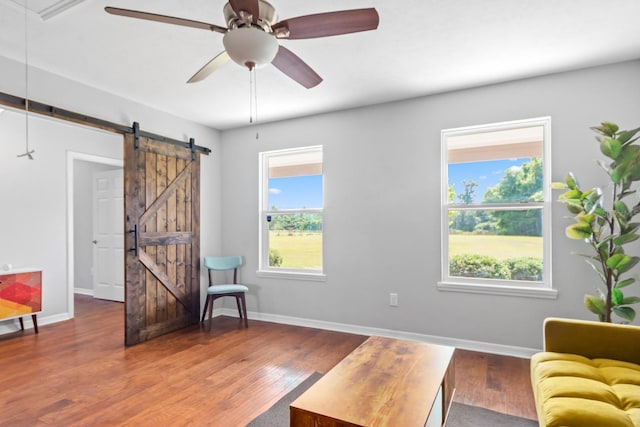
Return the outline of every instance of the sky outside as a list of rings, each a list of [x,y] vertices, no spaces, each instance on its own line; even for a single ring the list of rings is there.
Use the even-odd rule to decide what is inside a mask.
[[[323,191],[322,184],[323,182],[322,175],[315,175],[311,176],[301,176],[277,178],[269,178],[269,208],[276,206],[277,210],[308,208],[321,208]]]
[[[450,164],[448,170],[448,180],[450,184],[454,184],[454,191],[456,195],[455,202],[459,202],[457,195],[464,192],[464,187],[463,180],[470,181],[475,180],[478,184],[474,191],[474,202],[481,202],[484,194],[489,188],[499,183],[504,175],[506,170],[510,168],[517,168],[531,159],[525,158],[515,159],[475,162]]]

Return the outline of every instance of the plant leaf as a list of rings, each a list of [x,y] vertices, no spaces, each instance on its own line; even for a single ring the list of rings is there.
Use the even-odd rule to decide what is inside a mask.
[[[552,182],[551,184],[551,188],[554,190],[565,190],[569,189],[569,188],[566,183],[560,182]]]
[[[595,218],[595,215],[593,214],[582,213],[578,215],[575,218],[577,222],[590,225],[592,224]]]
[[[573,214],[578,214],[584,212],[584,209],[583,209],[581,204],[580,203],[576,204],[572,203],[565,203],[565,205],[568,211]]]
[[[620,231],[625,234],[630,233],[634,233],[639,229],[640,225],[639,223],[628,223],[624,229]]]
[[[606,156],[610,158],[615,160],[620,154],[622,150],[622,143],[616,139],[609,138],[601,142],[600,147],[601,152]]]
[[[627,143],[639,130],[640,129],[635,129],[633,130],[627,130],[620,132],[617,136],[617,140],[623,144]]]
[[[591,295],[585,295],[584,300],[585,307],[591,312],[600,316],[604,316],[604,310],[605,305],[603,300],[601,298]]]
[[[613,307],[613,310],[615,314],[622,318],[631,322],[635,319],[636,313],[634,309],[630,307],[626,306],[622,306],[620,307]]]
[[[623,264],[625,265],[618,265],[617,269],[620,274],[624,273],[624,272],[628,271],[635,266],[640,262],[640,257],[634,256],[629,257],[627,256],[629,259]]]
[[[622,254],[615,254],[605,261],[608,268],[613,269],[618,269],[622,267],[627,263],[630,261],[630,257],[626,255]]]
[[[631,297],[626,297],[622,300],[621,305],[626,305],[635,304],[640,302],[640,297],[633,296]]]
[[[565,179],[565,181],[566,185],[571,189],[578,189],[579,185],[578,186],[577,180],[573,174],[573,173],[569,172]]]
[[[622,288],[634,283],[635,283],[636,279],[634,278],[630,278],[617,283],[616,283],[615,287],[618,288]]]
[[[585,223],[580,223],[572,224],[566,228],[566,234],[568,238],[579,240],[586,239],[590,238],[593,231],[590,225]]]
[[[621,236],[619,236],[613,239],[614,244],[618,246],[637,240],[640,236],[634,233],[628,233]]]
[[[569,189],[569,190],[562,194],[558,197],[558,200],[563,202],[576,200],[575,201],[581,202],[582,194],[583,194],[580,190],[576,189]]]
[[[623,183],[626,179],[630,172],[630,169],[628,163],[620,163],[612,170],[611,170],[609,174],[611,179],[615,184],[619,184]]]
[[[624,296],[621,290],[617,288],[613,288],[611,292],[611,301],[613,306],[619,306],[621,305],[624,298]]]
[[[605,135],[609,137],[614,137],[615,133],[619,130],[619,128],[616,124],[609,122],[605,122],[607,121],[601,123],[601,125],[596,127],[592,127],[591,129],[603,135]]]
[[[628,216],[630,212],[627,206],[624,202],[618,200],[614,202],[614,209],[616,212],[625,216]]]
[[[597,249],[599,249],[607,245],[607,243],[615,237],[610,235],[599,241],[597,245],[596,246]]]

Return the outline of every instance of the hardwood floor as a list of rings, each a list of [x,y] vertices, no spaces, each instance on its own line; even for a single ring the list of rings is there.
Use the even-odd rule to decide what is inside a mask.
[[[325,373],[365,340],[363,336],[251,320],[249,329],[242,328],[237,318],[219,317],[202,327],[197,325],[130,348],[123,347],[124,316],[122,304],[103,301],[80,295],[76,297],[76,319],[44,326],[37,335],[30,330],[0,336],[0,426],[111,426],[116,425],[217,426],[242,427],[269,407],[315,371]],[[528,418],[536,418],[528,377],[528,360],[456,350],[456,393],[454,400]]]
[[[537,420],[534,400],[531,386],[529,368],[529,359],[520,358],[468,351],[457,349],[454,354],[456,391],[454,396],[454,400],[465,404],[482,407],[506,414]]]

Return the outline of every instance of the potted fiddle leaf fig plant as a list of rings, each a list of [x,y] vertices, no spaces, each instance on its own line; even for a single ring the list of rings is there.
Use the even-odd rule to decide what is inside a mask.
[[[636,135],[640,129],[622,130],[614,123],[604,122],[599,126],[591,128],[598,134],[596,138],[600,145],[600,150],[607,160],[597,162],[609,177],[610,181],[605,188],[596,187],[583,191],[572,173],[568,173],[564,183],[554,183],[553,188],[567,190],[558,198],[574,216],[574,223],[566,227],[566,234],[570,239],[584,240],[591,249],[590,253],[577,254],[587,258],[587,263],[597,272],[605,288],[597,287],[595,295],[585,294],[584,303],[587,309],[598,316],[600,321],[612,322],[612,313],[627,321],[633,321],[637,313],[631,305],[640,302],[640,297],[624,295],[623,289],[637,281],[633,276],[629,277],[630,270],[640,261],[640,257],[625,253],[626,246],[639,238],[640,222],[632,222],[640,210],[640,147]]]

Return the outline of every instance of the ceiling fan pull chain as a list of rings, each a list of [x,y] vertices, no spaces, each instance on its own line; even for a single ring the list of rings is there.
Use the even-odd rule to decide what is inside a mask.
[[[255,67],[250,70],[249,74],[250,76],[250,95],[249,93],[250,101],[250,123],[258,122],[257,99],[257,88],[256,71]]]
[[[255,67],[252,71],[253,75],[253,95],[254,115],[255,121],[257,124],[258,120],[258,113],[257,92],[257,72]]]
[[[253,91],[253,81],[252,74],[253,72],[250,68],[249,73],[249,103],[250,111],[249,123],[253,123],[253,99],[252,95]]]
[[[255,67],[250,69],[250,123],[257,123],[258,121],[257,93],[257,76]],[[259,132],[257,129],[255,139],[258,140],[259,138]]]

